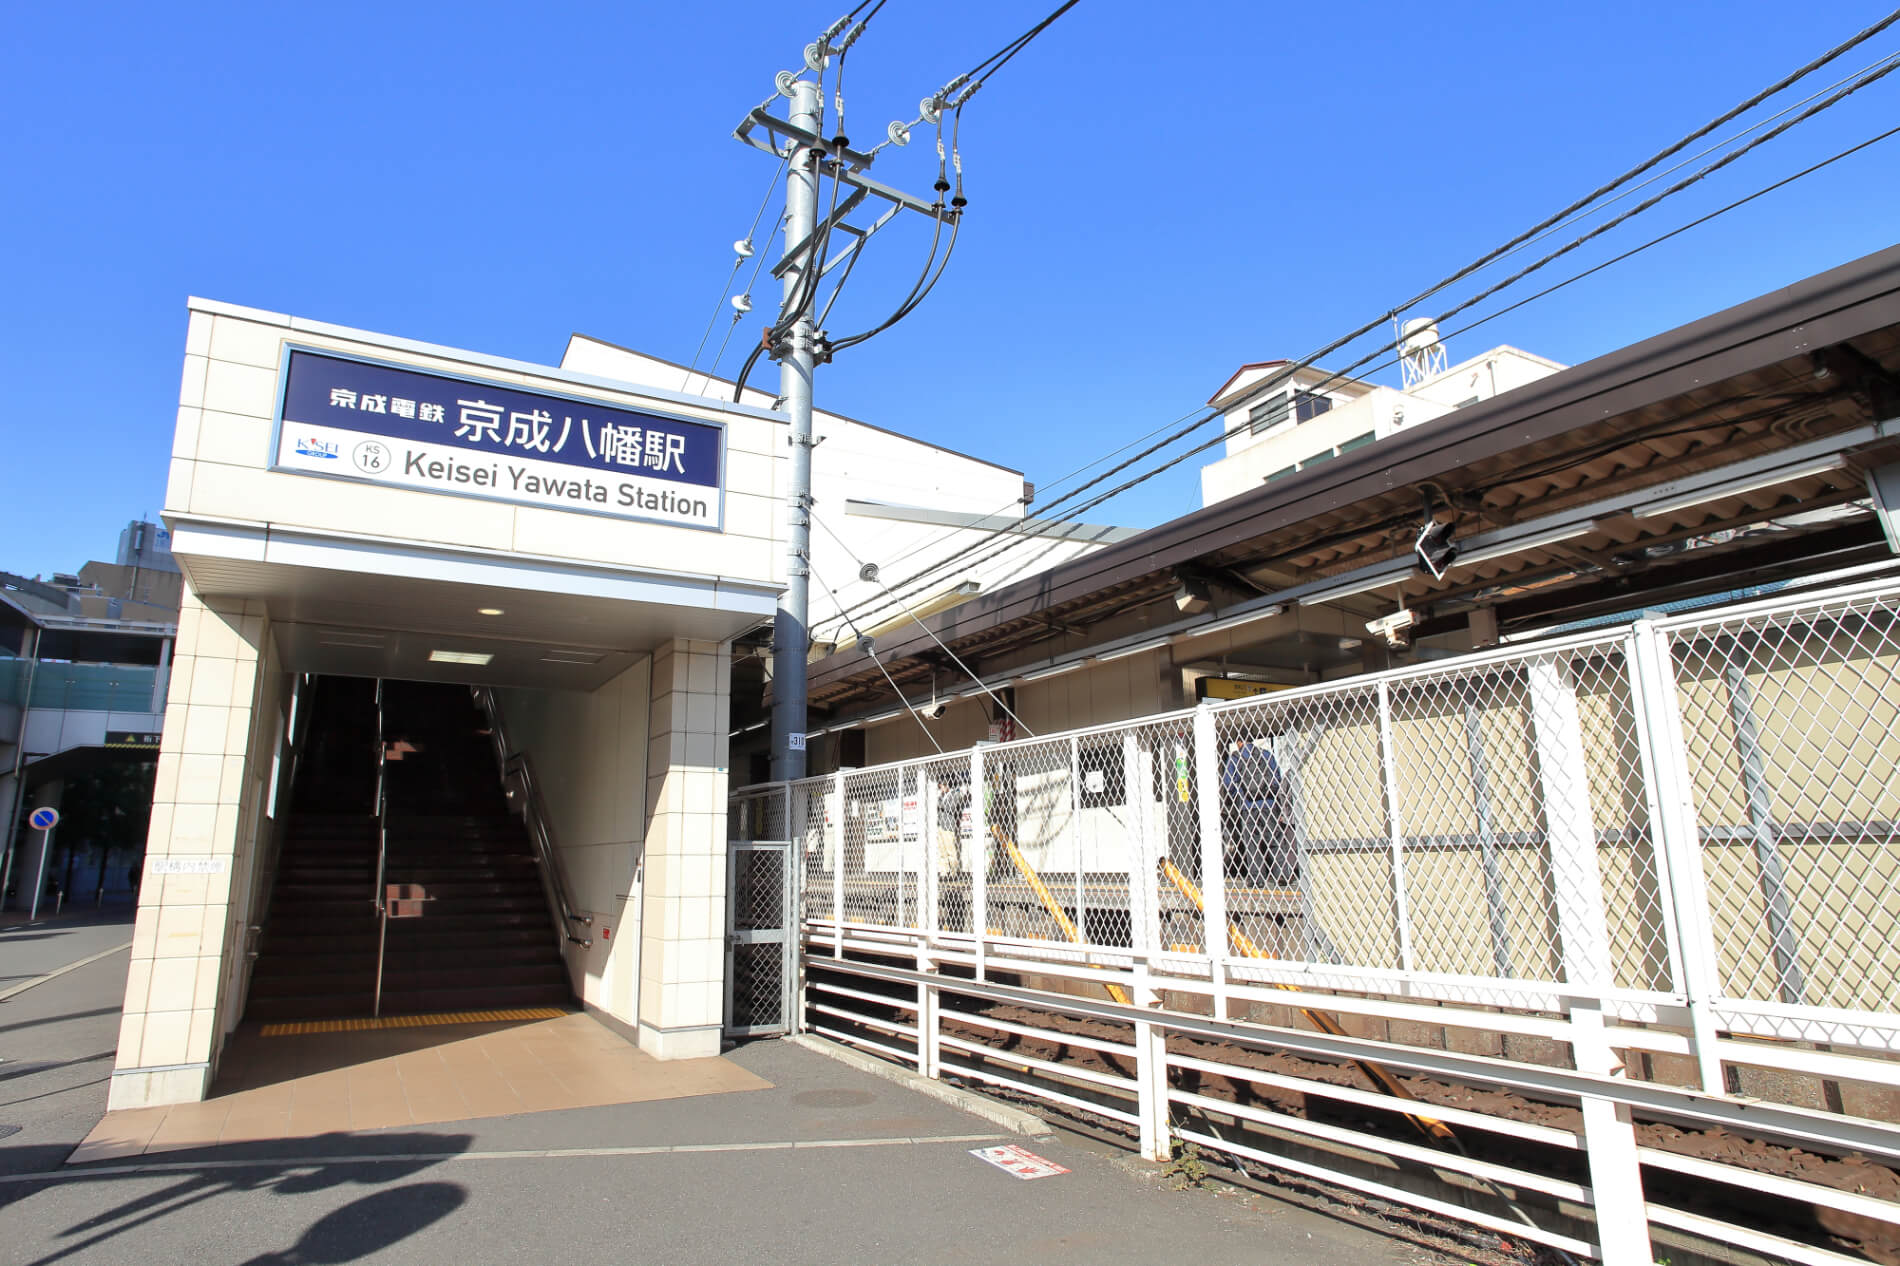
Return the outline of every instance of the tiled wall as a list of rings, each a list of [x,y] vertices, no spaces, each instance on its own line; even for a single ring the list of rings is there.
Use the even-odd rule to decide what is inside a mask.
[[[112,1109],[202,1098],[219,1038],[220,979],[249,912],[232,908],[233,892],[241,893],[260,814],[269,753],[253,760],[253,747],[275,741],[270,727],[253,724],[261,703],[259,685],[270,656],[262,603],[251,601],[205,604],[189,589],[184,596],[155,783],[153,805],[110,1103]],[[209,873],[165,874],[165,868],[182,863]]]
[[[641,1047],[664,1059],[718,1054],[723,1008],[727,761],[726,723],[730,686],[730,649],[717,643],[677,640],[655,653],[652,663],[642,927],[639,1028]]]

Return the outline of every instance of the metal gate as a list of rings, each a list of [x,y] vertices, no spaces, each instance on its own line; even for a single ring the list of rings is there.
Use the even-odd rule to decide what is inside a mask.
[[[796,911],[789,843],[734,841],[729,844],[724,1027],[728,1036],[751,1037],[782,1034],[791,1028],[796,981],[795,944]]]

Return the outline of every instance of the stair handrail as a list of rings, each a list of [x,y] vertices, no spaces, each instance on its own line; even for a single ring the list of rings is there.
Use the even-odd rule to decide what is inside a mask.
[[[387,821],[387,763],[388,749],[384,703],[384,680],[378,678],[375,689],[377,760],[377,774],[374,809],[377,827],[377,863],[372,902],[378,918],[378,940],[372,1014],[379,1017],[382,997],[388,925],[388,909],[386,899]]]
[[[592,939],[575,934],[571,925],[592,926],[593,915],[577,912],[570,897],[551,819],[527,753],[514,750],[509,740],[498,700],[490,687],[475,686],[470,689],[488,721],[490,740],[496,755],[504,791],[513,810],[522,818],[533,846],[545,896],[553,916],[567,942],[591,949]]]

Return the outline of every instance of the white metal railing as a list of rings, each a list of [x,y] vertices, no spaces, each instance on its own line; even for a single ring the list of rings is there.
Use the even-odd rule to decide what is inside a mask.
[[[953,960],[983,984],[1000,968],[1095,983],[1114,1000],[1196,996],[1219,1018],[1296,988],[1324,1011],[1568,1042],[1576,1070],[1635,1084],[1628,1066],[1674,1060],[1703,1097],[1726,1098],[1729,1073],[1763,1069],[1883,1088],[1900,1085],[1900,844],[1900,583],[1885,581],[1595,632],[1122,723],[733,793],[734,838],[790,839],[801,859],[809,961],[839,965],[853,947],[878,946],[929,975]],[[932,986],[886,1039],[930,1072],[940,1059]],[[1620,1179],[1640,1199],[1633,1142]],[[1625,1118],[1631,1105],[1613,1095],[1595,1101]],[[870,1014],[835,997],[821,1007]]]

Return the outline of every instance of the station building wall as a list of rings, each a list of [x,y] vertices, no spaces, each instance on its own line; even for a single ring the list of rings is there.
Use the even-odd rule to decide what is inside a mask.
[[[774,469],[783,458],[782,419],[575,373],[204,300],[191,300],[164,515],[186,581],[110,1105],[113,1109],[201,1099],[211,1084],[223,1041],[243,1015],[249,939],[269,900],[274,771],[284,771],[292,674],[314,670],[293,651],[312,624],[389,628],[437,619],[427,608],[443,595],[510,592],[529,605],[548,595],[617,606],[644,635],[614,652],[627,666],[606,684],[542,701],[512,700],[534,738],[580,901],[617,933],[569,960],[580,997],[639,1029],[641,1046],[664,1058],[717,1053],[721,1028],[726,697],[731,635],[769,619],[783,580]],[[713,422],[725,426],[724,526],[717,532],[270,469],[285,344]],[[286,597],[287,576],[323,582]],[[367,664],[354,675],[407,676]],[[471,668],[466,681],[507,686]]]

